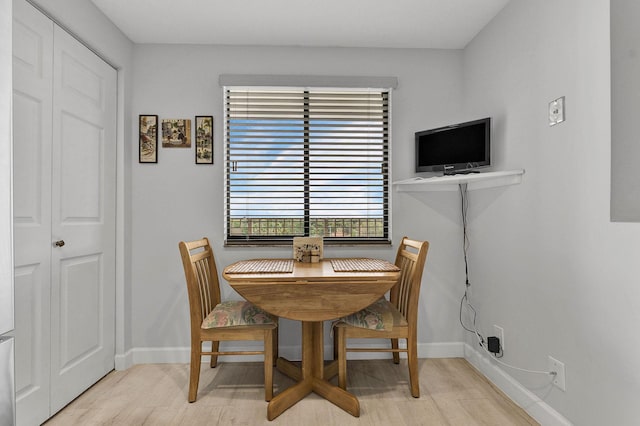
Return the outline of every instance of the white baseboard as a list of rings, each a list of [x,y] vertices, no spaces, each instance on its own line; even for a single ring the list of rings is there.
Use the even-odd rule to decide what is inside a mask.
[[[547,426],[571,426],[572,423],[533,393],[496,365],[488,358],[468,344],[464,344],[464,358],[486,377],[490,381],[495,385],[515,403],[522,408],[532,417],[542,425]]]
[[[188,363],[190,358],[190,347],[170,347],[168,348],[134,348],[124,354],[115,356],[115,370],[124,370],[136,364],[171,363]],[[458,342],[448,343],[430,343],[418,345],[418,358],[461,358],[465,356],[464,343]],[[280,346],[279,351],[280,356],[294,360],[301,360],[301,348],[297,346]],[[350,359],[382,359],[391,357],[391,353],[377,353],[353,352],[348,355]],[[232,355],[221,357],[220,361],[235,362],[246,362],[259,361],[263,358],[259,355],[245,356]],[[242,350],[261,350],[253,347],[227,345],[220,349],[231,351]],[[324,347],[325,359],[331,359],[333,351],[331,344]],[[358,346],[374,348],[384,346],[372,344]]]
[[[121,371],[129,368],[134,365],[133,358],[133,350],[130,350],[123,354],[116,354],[115,359],[115,370]]]
[[[444,342],[440,343],[418,344],[418,358],[463,358],[465,353],[464,350],[465,344],[462,342]]]

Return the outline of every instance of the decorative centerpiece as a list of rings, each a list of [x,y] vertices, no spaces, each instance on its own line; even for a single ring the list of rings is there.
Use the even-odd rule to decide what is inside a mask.
[[[318,263],[323,257],[323,237],[294,237],[293,242],[293,257],[296,261],[306,263]]]

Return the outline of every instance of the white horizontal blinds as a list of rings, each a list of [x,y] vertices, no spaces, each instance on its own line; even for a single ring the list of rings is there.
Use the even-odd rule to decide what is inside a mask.
[[[274,240],[300,235],[322,236],[329,239],[356,240],[388,240],[388,93],[384,91],[340,90],[271,90],[226,88],[227,195],[227,239]]]
[[[311,220],[325,218],[317,221],[331,227],[323,230],[324,236],[340,238],[384,238],[386,234],[387,201],[388,129],[388,95],[381,91],[328,92],[309,92],[310,214]]]
[[[295,235],[305,235],[300,221],[304,219],[304,93],[297,91],[277,91],[237,90],[229,89],[226,94],[227,112],[227,186],[228,232],[230,237],[265,237]],[[292,224],[297,225],[293,231]]]

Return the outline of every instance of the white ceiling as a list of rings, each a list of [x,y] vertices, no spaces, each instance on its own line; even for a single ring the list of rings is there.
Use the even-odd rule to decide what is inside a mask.
[[[421,48],[436,48],[451,49],[464,48],[487,23],[510,1],[507,0],[213,0],[90,0],[101,10],[135,43],[168,43],[244,45]]]

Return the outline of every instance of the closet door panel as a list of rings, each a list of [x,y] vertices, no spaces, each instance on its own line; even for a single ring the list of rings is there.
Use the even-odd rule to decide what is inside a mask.
[[[104,195],[104,172],[103,168],[104,136],[104,129],[94,122],[88,122],[77,116],[64,111],[61,115],[61,133],[60,148],[62,152],[59,165],[61,169],[60,182],[62,189],[60,193],[60,225],[89,224],[100,225],[103,220],[103,214],[101,201]]]
[[[64,245],[52,249],[51,305],[52,315],[51,356],[51,407],[53,414],[114,368],[115,342],[115,225],[116,71],[59,27],[54,27],[54,84],[52,175],[52,234],[54,241],[64,241]]]
[[[39,425],[49,417],[50,373],[50,355],[51,197],[52,79],[53,43],[53,23],[24,1],[13,1],[13,162],[15,297],[15,341],[16,419],[18,425]]]

